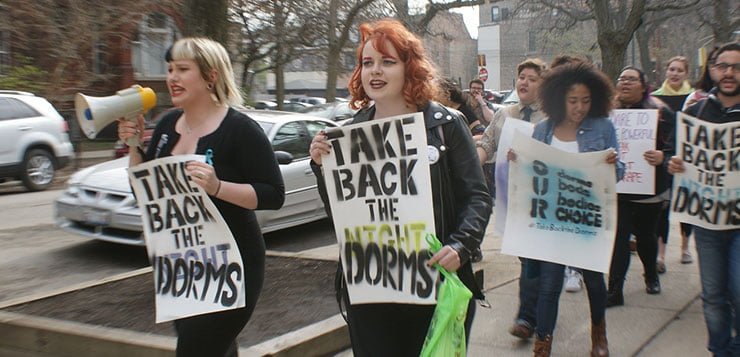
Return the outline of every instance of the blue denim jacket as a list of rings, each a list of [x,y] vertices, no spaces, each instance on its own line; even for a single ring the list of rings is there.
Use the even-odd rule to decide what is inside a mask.
[[[588,152],[599,151],[611,148],[618,151],[618,145],[616,137],[616,131],[610,119],[605,118],[587,118],[582,121],[577,133],[576,139],[579,148],[579,152]],[[554,121],[546,119],[536,124],[532,137],[537,140],[547,144],[551,144],[554,128]],[[623,178],[625,171],[625,164],[618,160],[616,164],[616,172],[617,182]]]

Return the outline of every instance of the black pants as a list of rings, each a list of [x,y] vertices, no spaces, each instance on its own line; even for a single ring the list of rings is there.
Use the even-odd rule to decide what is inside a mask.
[[[662,203],[639,203],[628,201],[618,201],[618,210],[617,229],[610,271],[610,279],[624,279],[630,264],[630,256],[629,239],[631,234],[635,234],[637,246],[637,252],[643,264],[646,279],[657,279],[656,263],[657,259],[658,244],[656,232],[656,228],[661,211]]]
[[[251,317],[262,289],[264,278],[264,255],[260,259],[259,255],[248,262],[255,264],[245,268],[246,300],[246,306],[243,308],[218,312],[175,320],[175,328],[178,334],[176,353],[176,357],[237,357],[238,347],[236,339]]]
[[[394,357],[419,356],[434,312],[435,305],[387,304],[367,304],[349,305],[348,296],[345,289],[344,299],[347,304],[347,311],[348,325],[354,357]],[[476,300],[471,297],[465,323],[466,339],[469,339],[472,323],[475,313]]]

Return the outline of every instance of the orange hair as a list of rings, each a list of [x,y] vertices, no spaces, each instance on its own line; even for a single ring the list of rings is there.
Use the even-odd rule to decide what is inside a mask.
[[[361,39],[356,52],[357,58],[357,64],[348,83],[348,88],[352,98],[350,105],[355,109],[366,107],[371,100],[367,95],[362,85],[361,77],[362,65],[362,54],[365,44],[371,41],[375,49],[384,55],[388,55],[386,40],[396,49],[405,67],[405,80],[403,88],[403,95],[406,102],[421,107],[425,106],[428,102],[437,96],[438,88],[434,80],[436,76],[436,69],[427,56],[420,39],[404,27],[399,21],[391,19],[385,19],[370,23],[363,23],[359,28]]]

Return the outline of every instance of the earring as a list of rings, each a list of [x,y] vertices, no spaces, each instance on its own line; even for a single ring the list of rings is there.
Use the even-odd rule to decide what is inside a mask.
[[[208,90],[213,90],[214,86],[213,83],[208,83],[206,87],[207,87]]]

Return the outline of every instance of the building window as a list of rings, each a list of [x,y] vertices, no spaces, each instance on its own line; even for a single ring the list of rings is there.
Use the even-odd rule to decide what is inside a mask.
[[[501,12],[499,7],[497,6],[493,6],[491,9],[491,21],[495,23],[500,22],[501,20]]]
[[[101,40],[95,35],[92,48],[92,69],[93,73],[98,74],[102,74],[107,72],[107,46],[105,42]]]
[[[531,52],[536,52],[537,50],[536,37],[536,32],[532,31],[528,31],[528,51]]]
[[[10,32],[6,31],[0,30],[0,74],[5,74],[8,70],[11,65],[10,40]]]
[[[135,39],[132,43],[132,57],[134,70],[138,79],[155,78],[162,78],[166,76],[167,70],[167,65],[164,59],[166,52],[179,36],[179,33],[171,17],[161,13],[152,13],[144,17],[139,26],[139,31]]]

